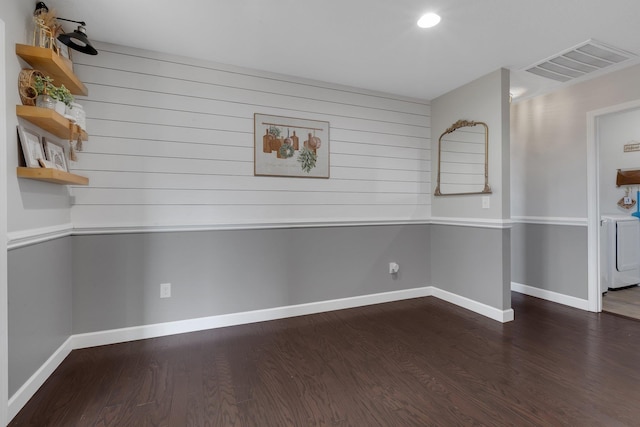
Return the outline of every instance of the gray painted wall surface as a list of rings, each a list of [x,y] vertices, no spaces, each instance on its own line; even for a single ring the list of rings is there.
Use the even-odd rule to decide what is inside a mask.
[[[489,184],[493,192],[484,196],[490,198],[490,209],[482,208],[482,195],[452,195],[444,197],[432,196],[432,216],[437,217],[510,219],[510,166],[509,129],[510,125],[509,104],[509,70],[500,69],[443,95],[432,101],[432,179],[432,183],[437,183],[438,157],[438,143],[440,134],[460,119],[486,122],[488,128],[489,146],[488,150]]]
[[[80,236],[73,237],[74,268],[73,315],[73,334],[201,317],[357,296],[430,285],[430,241],[428,225],[393,226],[329,227],[323,228],[218,231]],[[159,299],[159,284],[172,282],[172,298]],[[395,280],[388,273],[388,264],[391,260],[400,263],[400,273]]]
[[[431,225],[431,273],[432,285],[453,293],[502,310],[511,309],[510,288],[510,265],[509,261],[510,245],[510,229],[495,229],[438,225]]]
[[[535,224],[515,224],[512,230],[512,278],[514,282],[579,298],[588,299],[587,274],[587,227],[577,226],[547,225]]]
[[[21,104],[16,84],[20,70],[26,65],[14,54],[16,43],[29,44],[32,26],[31,22],[35,1],[3,0],[0,7],[0,18],[5,22],[6,36],[5,41],[6,67],[0,75],[0,82],[6,85],[6,147],[3,143],[4,153],[1,158],[6,163],[7,177],[7,197],[9,201],[7,205],[7,230],[11,232],[70,223],[70,199],[67,187],[25,179],[18,179],[15,172],[20,153],[16,125],[21,124],[52,140],[61,143],[66,141],[49,134],[21,119],[19,120],[15,114],[15,106]]]
[[[64,342],[72,333],[72,251],[71,237],[66,237],[31,246],[15,249],[8,252],[8,352],[9,374],[9,396],[15,393],[44,363]]]
[[[511,104],[512,215],[519,216],[585,218],[587,214],[587,146],[585,142],[587,135],[587,112],[640,99],[640,66],[639,64],[592,79],[567,86],[557,91]]]

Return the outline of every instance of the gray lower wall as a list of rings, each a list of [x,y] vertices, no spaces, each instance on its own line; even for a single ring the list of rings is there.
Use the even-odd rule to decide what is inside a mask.
[[[469,227],[463,226],[431,225],[431,273],[432,285],[439,288],[501,310],[511,309],[510,284],[510,230]]]
[[[510,230],[436,225],[392,225],[340,227],[89,235],[63,238],[9,251],[9,392],[11,396],[39,368],[71,334],[83,333],[358,296],[415,288],[431,285],[502,310],[510,308]],[[172,298],[159,299],[160,283],[172,282]],[[388,262],[400,263],[400,273],[394,278],[388,272]]]
[[[372,226],[219,231],[75,236],[73,240],[74,265],[73,314],[73,334],[82,333],[305,303],[393,291],[431,285],[429,225],[395,225],[391,226]],[[172,283],[172,298],[159,299],[160,283]],[[391,260],[399,263],[400,271],[396,279],[388,274],[388,264]]]
[[[512,280],[518,283],[583,299],[588,299],[587,227],[562,225],[520,224],[514,224],[512,231]]]
[[[65,237],[39,244],[8,251],[8,337],[9,396],[13,395],[46,361],[65,341],[72,334],[72,237]]]

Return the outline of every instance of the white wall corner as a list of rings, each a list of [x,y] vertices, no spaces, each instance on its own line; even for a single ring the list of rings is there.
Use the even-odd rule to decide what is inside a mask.
[[[514,313],[513,309],[502,310],[456,294],[434,287],[433,290],[433,296],[476,313],[503,323],[509,322],[514,320]]]

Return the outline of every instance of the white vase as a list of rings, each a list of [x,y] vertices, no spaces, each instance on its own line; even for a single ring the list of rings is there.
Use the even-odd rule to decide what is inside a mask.
[[[56,112],[62,115],[64,115],[65,114],[66,106],[64,102],[56,100],[55,109]]]
[[[84,130],[86,130],[86,116],[83,108],[81,104],[75,103],[71,103],[71,114],[74,118],[77,124]]]

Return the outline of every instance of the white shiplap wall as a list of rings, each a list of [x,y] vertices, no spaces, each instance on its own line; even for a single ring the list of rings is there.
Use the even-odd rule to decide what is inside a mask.
[[[73,188],[72,221],[77,228],[109,227],[226,225],[358,221],[407,221],[428,219],[430,215],[430,102],[339,86],[111,45],[98,44],[99,56],[75,55],[75,71],[89,89],[89,98],[79,100],[87,111],[89,139],[72,170],[90,178],[90,186]],[[253,113],[288,116],[330,122],[330,179],[253,177]]]

